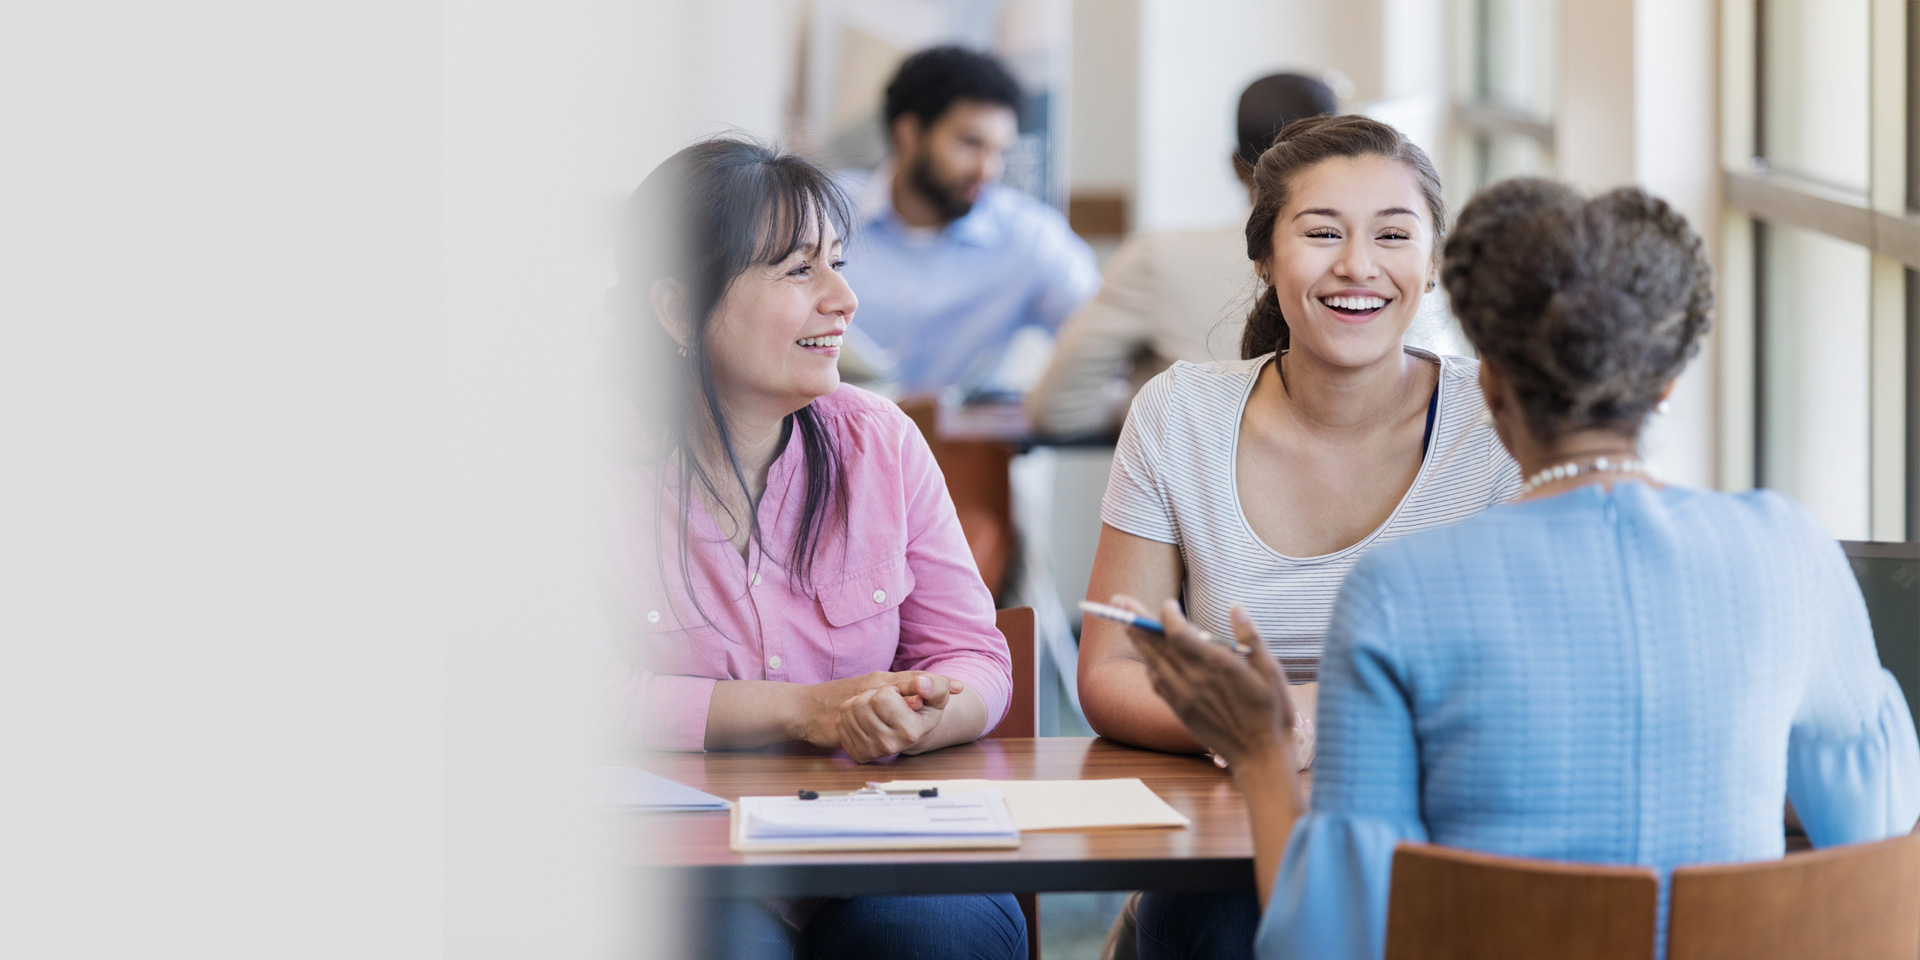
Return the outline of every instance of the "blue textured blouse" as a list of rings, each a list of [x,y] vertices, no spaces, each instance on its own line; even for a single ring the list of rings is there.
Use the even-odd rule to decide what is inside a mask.
[[[1816,847],[1875,840],[1909,831],[1920,816],[1920,744],[1899,686],[1879,664],[1861,594],[1839,547],[1803,507],[1769,491],[1734,495],[1628,482],[1493,508],[1465,521],[1374,548],[1352,571],[1339,594],[1321,666],[1316,765],[1310,811],[1296,823],[1256,940],[1259,957],[1378,958],[1383,952],[1392,854],[1402,839],[1514,856],[1656,867],[1777,858],[1783,854],[1782,796],[1789,797]],[[1666,894],[1663,876],[1660,943],[1664,955]]]

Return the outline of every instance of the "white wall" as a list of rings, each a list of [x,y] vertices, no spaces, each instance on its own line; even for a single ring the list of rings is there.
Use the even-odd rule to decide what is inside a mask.
[[[1559,177],[1589,193],[1624,185],[1638,185],[1674,204],[1709,243],[1710,255],[1717,255],[1719,237],[1717,20],[1713,0],[1570,0],[1562,3],[1562,58],[1555,150]],[[1643,452],[1657,476],[1674,483],[1705,487],[1716,486],[1717,352],[1710,338],[1683,374],[1673,396],[1670,414],[1654,416],[1643,439]]]
[[[1139,0],[1074,0],[1072,7],[1072,111],[1069,141],[1069,185],[1072,192],[1133,194],[1138,175],[1139,127]]]
[[[657,2],[645,8],[668,29],[651,30],[634,39],[651,48],[634,57],[650,119],[643,134],[657,144],[681,145],[677,139],[737,129],[762,137],[775,138],[787,127],[787,115],[797,81],[803,5],[785,0],[728,0],[722,3]]]
[[[723,122],[777,134],[790,54],[777,29],[789,4],[608,0],[220,4],[15,5],[0,40],[10,134],[1,227],[12,271],[0,291],[8,323],[0,371],[8,459],[0,502],[4,710],[19,742],[10,752],[8,866],[36,879],[0,927],[0,956],[116,956],[192,949],[197,956],[677,956],[678,950],[616,947],[614,907],[659,908],[659,898],[603,883],[601,856],[642,849],[634,838],[608,844],[580,816],[595,749],[590,665],[605,633],[590,391],[613,205],[675,147]]]
[[[1706,241],[1711,262],[1718,263],[1721,216],[1718,141],[1718,23],[1713,0],[1641,0],[1634,7],[1633,123],[1632,156],[1635,182],[1677,207]],[[1656,415],[1643,437],[1643,452],[1659,477],[1675,483],[1701,487],[1717,485],[1718,350],[1711,334],[1676,386],[1667,415]]]
[[[580,816],[584,771],[601,760],[592,697],[611,627],[603,566],[608,525],[596,502],[603,479],[595,430],[608,398],[597,390],[609,321],[600,304],[614,277],[610,238],[620,204],[658,162],[697,137],[733,129],[767,138],[780,134],[793,81],[798,5],[772,0],[625,2],[621,0],[568,0],[548,4],[460,3],[445,9],[444,96],[445,452],[454,559],[447,580],[447,953],[457,956],[678,955],[662,938],[673,910],[631,888],[627,864],[604,860],[608,851],[633,850],[634,837],[609,841]],[[623,930],[639,930],[645,949],[621,943]]]
[[[437,954],[441,900],[438,405],[440,8],[427,2],[9,5],[0,26],[0,81],[7,173],[1,180],[0,425],[6,467],[0,470],[0,713],[6,729],[5,908],[0,957],[104,957],[191,953],[202,958]]]
[[[1441,149],[1446,130],[1448,77],[1444,39],[1447,35],[1446,6],[1430,0],[1376,0],[1362,3],[1339,3],[1331,8],[1327,26],[1331,56],[1329,66],[1349,77],[1354,85],[1354,108],[1393,125],[1428,153],[1437,165],[1446,163],[1446,151]]]
[[[1394,124],[1431,152],[1438,146],[1445,106],[1444,5],[1428,0],[1215,0],[1203,4],[1170,0],[1139,0],[1139,153],[1136,227],[1158,228],[1210,226],[1244,217],[1245,193],[1231,171],[1229,158],[1236,145],[1234,118],[1238,96],[1248,82],[1271,72],[1294,71],[1327,77],[1342,89],[1342,108],[1363,111]]]
[[[1321,4],[1294,0],[1213,0],[1202,4],[1181,0],[1139,0],[1139,150],[1135,228],[1176,228],[1215,225],[1245,217],[1245,191],[1233,175],[1229,159],[1236,146],[1234,119],[1239,93],[1249,81],[1276,70],[1319,71],[1325,66]]]
[[[1635,111],[1638,100],[1635,81],[1635,0],[1564,0],[1561,4],[1562,60],[1554,151],[1558,177],[1583,190],[1592,191],[1635,182]]]

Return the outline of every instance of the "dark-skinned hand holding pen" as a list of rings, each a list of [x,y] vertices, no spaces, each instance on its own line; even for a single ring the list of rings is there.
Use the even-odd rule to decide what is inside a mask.
[[[1234,606],[1231,619],[1237,640],[1251,649],[1244,660],[1190,624],[1175,601],[1167,600],[1159,613],[1164,635],[1129,626],[1128,634],[1146,663],[1153,688],[1198,739],[1224,758],[1245,800],[1254,832],[1256,877],[1261,903],[1266,904],[1296,818],[1307,809],[1298,779],[1294,731],[1296,720],[1284,669],[1274,660],[1243,607]],[[1144,617],[1153,615],[1139,600],[1123,595],[1114,597],[1112,604]]]

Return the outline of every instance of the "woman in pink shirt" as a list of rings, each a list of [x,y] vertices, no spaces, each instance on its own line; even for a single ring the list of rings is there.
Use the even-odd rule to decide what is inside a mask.
[[[643,302],[642,348],[670,358],[638,465],[647,506],[623,540],[635,581],[636,647],[620,680],[630,731],[642,745],[671,750],[744,749],[795,741],[843,749],[857,762],[973,741],[999,723],[1011,699],[1010,656],[930,449],[895,404],[839,382],[836,359],[858,301],[840,273],[849,206],[828,176],[804,160],[755,143],[719,138],[682,149],[648,177],[631,200],[627,222],[635,229],[619,260],[623,287]],[[1026,955],[1025,922],[1012,896],[871,897],[766,905],[754,900],[711,903],[709,949],[719,956],[899,956],[1016,958]]]

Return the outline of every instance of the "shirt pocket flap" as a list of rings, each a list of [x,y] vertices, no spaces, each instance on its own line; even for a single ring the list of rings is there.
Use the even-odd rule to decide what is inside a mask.
[[[841,627],[897,608],[914,586],[912,575],[904,555],[878,565],[822,590],[820,600],[824,615],[832,626]]]

